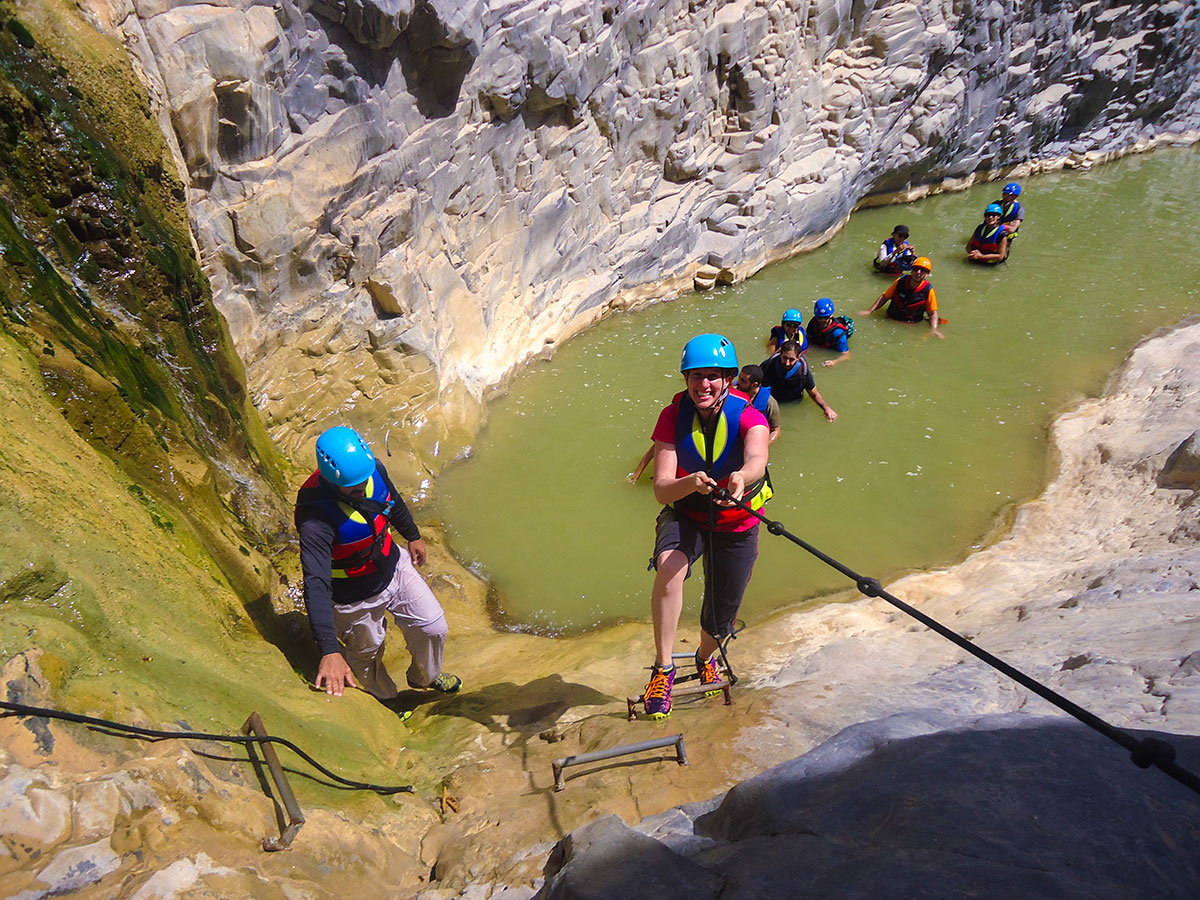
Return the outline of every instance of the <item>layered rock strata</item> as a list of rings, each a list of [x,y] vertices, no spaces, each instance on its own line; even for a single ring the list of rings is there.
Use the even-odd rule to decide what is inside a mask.
[[[122,33],[150,83],[177,143],[205,267],[274,437],[293,452],[334,412],[380,436],[391,426],[412,437],[408,476],[432,467],[469,440],[479,411],[474,402],[523,359],[541,354],[608,311],[705,284],[742,278],[768,262],[823,241],[864,198],[920,194],[932,185],[1118,154],[1200,126],[1200,30],[1192,4],[1072,3],[1055,7],[1020,0],[975,4],[814,0],[640,0],[632,3],[316,0],[212,5],[148,0],[88,0],[98,23]]]

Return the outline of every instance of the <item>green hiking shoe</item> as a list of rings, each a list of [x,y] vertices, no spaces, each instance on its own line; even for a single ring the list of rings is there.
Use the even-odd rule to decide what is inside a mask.
[[[449,673],[443,672],[436,677],[433,682],[427,685],[418,685],[409,680],[408,683],[411,688],[422,690],[424,689],[433,690],[445,694],[450,694],[458,692],[462,686],[462,681],[459,677]]]

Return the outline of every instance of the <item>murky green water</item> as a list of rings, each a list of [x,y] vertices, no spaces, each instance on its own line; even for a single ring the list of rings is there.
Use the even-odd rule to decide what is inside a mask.
[[[812,401],[783,407],[783,435],[771,448],[771,472],[777,494],[767,511],[792,531],[861,572],[885,578],[902,571],[952,563],[979,546],[1006,507],[1036,495],[1048,477],[1046,426],[1058,412],[1101,390],[1107,377],[1139,339],[1199,309],[1200,150],[1191,147],[1126,159],[1089,171],[1040,176],[1024,182],[1028,218],[1009,262],[995,269],[966,264],[962,247],[1000,186],[987,185],[911,205],[861,211],[826,247],[768,269],[746,283],[610,319],[562,348],[552,363],[533,365],[495,407],[473,458],[447,472],[438,484],[454,550],[493,579],[503,611],[516,623],[544,630],[578,630],[610,618],[647,616],[652,575],[646,571],[657,510],[647,475],[635,488],[623,480],[647,446],[658,412],[683,385],[677,369],[681,344],[693,334],[714,330],[733,338],[742,364],[763,359],[766,333],[785,307],[795,305],[808,315],[816,297],[829,296],[857,321],[851,360],[831,370],[818,365],[828,351],[809,350],[819,388],[841,417],[828,424]],[[869,257],[897,222],[910,226],[916,248],[935,262],[932,277],[947,324],[944,342],[929,338],[929,328],[858,316],[890,282],[869,270]],[[758,563],[742,612],[751,623],[777,607],[847,586],[843,577],[764,529]],[[683,622],[695,619],[699,572],[690,580]]]

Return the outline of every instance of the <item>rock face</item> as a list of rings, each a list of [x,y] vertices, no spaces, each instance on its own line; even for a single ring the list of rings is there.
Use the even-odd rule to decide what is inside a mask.
[[[878,599],[782,615],[771,627],[742,635],[753,663],[742,674],[770,693],[770,715],[739,737],[763,759],[790,760],[712,800],[677,809],[635,825],[636,836],[657,838],[680,859],[659,863],[666,868],[697,865],[722,880],[718,890],[691,896],[733,898],[877,896],[883,883],[889,896],[1141,896],[1150,882],[1163,897],[1190,897],[1200,892],[1200,871],[1193,854],[1175,849],[1196,842],[1197,796],[1159,771],[1139,771],[1122,748],[1063,715],[1047,718],[1054,708]],[[905,577],[889,591],[1115,726],[1133,732],[1159,732],[1177,748],[1179,764],[1200,775],[1200,614],[1200,531],[1195,480],[1179,485],[1200,408],[1200,324],[1192,324],[1138,347],[1107,395],[1058,420],[1054,430],[1063,470],[1041,498],[1021,508],[1011,536],[950,570]],[[550,856],[542,898],[629,897],[616,865],[577,888],[579,871],[600,872],[595,859],[564,845]],[[631,841],[610,822],[594,856]]]
[[[179,148],[203,260],[274,437],[293,451],[331,411],[371,429],[400,424],[417,435],[412,464],[431,466],[469,431],[474,399],[522,360],[544,352],[608,311],[714,281],[744,277],[772,260],[820,242],[868,195],[919,194],[933,184],[1103,157],[1194,130],[1200,122],[1200,27],[1191,4],[1039,3],[651,0],[628,3],[370,0],[212,4],[132,0],[88,0],[97,21],[122,32],[160,100]]]
[[[1037,897],[1146,896],[1146,885],[1154,883],[1156,896],[1185,898],[1200,890],[1200,865],[1193,854],[1178,850],[1200,838],[1195,822],[1200,797],[1161,773],[1139,771],[1120,750],[1079,725],[1021,715],[991,716],[969,722],[945,715],[902,715],[853,728],[809,754],[733,788],[715,809],[649,820],[636,831],[615,820],[602,820],[563,840],[587,845],[558,869],[552,859],[539,900],[621,900],[640,882],[624,870],[626,860],[655,861],[656,871],[678,877],[673,889],[644,896],[709,900],[794,900],[825,897],[927,897],[1014,896]],[[1195,771],[1200,765],[1200,737],[1170,738]],[[681,834],[679,823],[694,820],[695,835]],[[656,844],[658,859],[641,844]]]

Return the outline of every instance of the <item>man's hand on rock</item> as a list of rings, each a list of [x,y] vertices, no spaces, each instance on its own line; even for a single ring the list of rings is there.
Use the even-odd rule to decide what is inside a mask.
[[[341,697],[346,686],[355,687],[356,683],[351,669],[343,656],[339,651],[325,655],[321,658],[316,679],[317,688],[324,688],[327,694]]]

